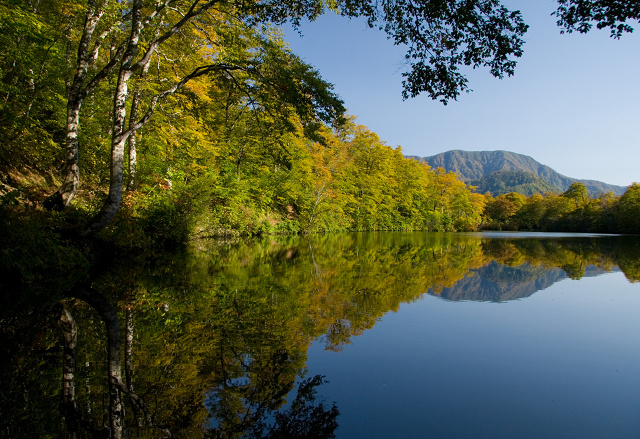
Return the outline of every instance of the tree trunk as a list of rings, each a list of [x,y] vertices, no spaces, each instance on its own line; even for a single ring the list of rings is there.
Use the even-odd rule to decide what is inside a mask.
[[[61,199],[62,205],[66,206],[72,201],[76,194],[79,186],[80,177],[79,172],[79,145],[78,140],[79,118],[80,109],[82,104],[82,99],[78,97],[69,100],[67,108],[66,137],[65,147],[66,153],[65,167],[64,170],[65,175],[64,181],[59,191]]]
[[[127,186],[127,190],[130,191],[135,190],[137,186],[137,162],[136,137],[135,132],[128,137],[128,169],[129,177]],[[129,120],[129,126],[130,130],[138,121],[139,115],[139,106],[142,95],[139,82],[136,86],[132,99]],[[139,78],[142,79],[146,76],[150,63],[147,63],[143,68]]]
[[[93,218],[92,223],[80,234],[84,236],[89,236],[98,232],[108,225],[113,219],[118,211],[122,197],[123,187],[124,149],[125,148],[126,138],[120,136],[120,138],[116,138],[112,143],[111,163],[110,172],[110,184],[108,196],[106,201],[99,213]]]
[[[131,399],[132,408],[137,427],[143,427],[143,419],[141,416],[139,404],[131,395],[135,395],[133,384],[133,345],[134,333],[133,312],[131,307],[126,308],[126,324],[125,347],[125,374],[127,391]]]
[[[142,0],[134,0],[131,13],[132,19],[131,32],[127,43],[127,47],[120,66],[117,84],[114,94],[111,151],[110,182],[109,192],[106,201],[99,213],[93,218],[92,222],[81,234],[85,236],[94,234],[101,230],[109,224],[118,212],[122,196],[123,187],[124,151],[129,135],[126,131],[126,102],[128,95],[128,83],[133,73],[132,66],[138,50],[138,44],[142,28]]]
[[[77,328],[75,321],[69,311],[63,306],[60,318],[58,325],[62,331],[63,335],[63,379],[62,383],[61,412],[71,437],[75,438],[80,429],[80,424],[75,397],[75,378],[76,360]]]
[[[61,314],[58,325],[62,331],[63,337],[63,362],[62,367],[63,373],[62,392],[60,404],[61,413],[71,438],[85,437],[84,432],[89,432],[91,437],[98,438],[104,437],[106,432],[104,428],[94,423],[90,418],[86,418],[78,409],[75,397],[75,376],[76,364],[77,326],[75,321],[69,310],[62,304]]]
[[[79,154],[78,135],[80,110],[87,91],[84,87],[89,69],[95,60],[101,43],[96,44],[92,50],[91,46],[93,39],[93,34],[106,8],[108,1],[103,4],[101,8],[96,10],[94,2],[90,1],[89,3],[82,36],[78,47],[76,72],[72,83],[68,91],[66,131],[66,158],[63,171],[64,181],[59,190],[48,198],[44,205],[49,209],[61,210],[71,202],[77,193],[79,182]]]
[[[121,392],[121,384],[122,380],[121,371],[120,344],[120,328],[118,318],[115,310],[111,308],[108,315],[105,319],[105,325],[107,326],[108,344],[108,363],[109,397],[110,403],[109,418],[110,428],[113,439],[121,439],[123,434],[124,424],[124,410]]]
[[[137,173],[136,175],[137,166],[136,134],[131,134],[128,139],[128,171],[129,177],[127,189],[129,191],[135,190],[137,185]],[[133,97],[132,102],[130,118],[130,124],[137,122],[138,110],[138,104],[140,96],[139,90],[136,90]]]

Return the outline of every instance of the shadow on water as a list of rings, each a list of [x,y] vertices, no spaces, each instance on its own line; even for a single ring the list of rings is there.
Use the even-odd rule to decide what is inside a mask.
[[[620,270],[631,281],[640,281],[639,240],[627,237],[530,237],[411,233],[379,233],[266,239],[248,242],[197,241],[191,248],[160,255],[129,255],[125,263],[120,260],[95,264],[88,279],[68,283],[74,286],[61,295],[64,278],[52,283],[58,292],[24,284],[18,306],[7,306],[0,319],[2,355],[0,436],[20,438],[38,436],[83,437],[332,437],[339,421],[337,405],[316,396],[324,377],[306,375],[307,348],[322,335],[327,350],[340,351],[350,344],[352,338],[373,327],[383,315],[428,294],[451,300],[503,302],[527,297],[567,277],[575,279]],[[3,299],[9,304],[12,297],[5,291]]]

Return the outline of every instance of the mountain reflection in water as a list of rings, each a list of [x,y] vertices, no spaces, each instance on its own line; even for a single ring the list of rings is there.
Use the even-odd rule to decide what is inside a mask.
[[[449,300],[503,302],[527,297],[565,278],[577,279],[620,270],[629,281],[640,280],[640,248],[635,237],[566,237],[540,236],[515,239],[518,235],[487,237],[481,234],[378,233],[268,239],[248,242],[199,241],[177,254],[138,255],[121,264],[107,266],[90,279],[69,281],[69,291],[46,294],[24,285],[3,293],[8,304],[12,295],[20,294],[20,307],[3,311],[0,322],[2,333],[2,387],[0,436],[20,438],[37,436],[88,437],[126,436],[149,437],[333,437],[340,422],[340,405],[319,397],[325,378],[307,373],[307,350],[314,340],[323,340],[326,351],[346,351],[353,338],[374,327],[384,315],[429,294]]]
[[[526,263],[513,267],[500,264],[493,260],[491,263],[478,269],[471,270],[467,276],[459,281],[453,287],[445,288],[438,292],[429,292],[444,299],[455,301],[465,300],[472,301],[480,301],[501,302],[526,298],[537,292],[545,289],[560,281],[569,278],[568,274],[561,268],[553,268],[540,265],[536,266]],[[594,277],[608,272],[619,271],[618,267],[611,269],[603,269],[593,265],[585,266],[582,277]]]

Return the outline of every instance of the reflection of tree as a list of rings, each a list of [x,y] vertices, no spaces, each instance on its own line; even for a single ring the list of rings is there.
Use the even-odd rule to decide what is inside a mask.
[[[575,260],[561,266],[561,267],[570,278],[575,280],[580,279],[584,276],[585,272],[585,268],[586,268],[580,260]]]
[[[298,395],[289,408],[282,409],[297,377],[304,373],[304,348],[288,342],[287,333],[279,323],[287,320],[267,321],[274,312],[274,308],[257,306],[236,295],[227,302],[221,297],[222,306],[197,316],[196,321],[206,318],[214,323],[207,328],[198,323],[196,330],[179,329],[181,346],[170,346],[168,353],[148,345],[149,352],[139,352],[138,360],[145,359],[144,364],[136,369],[140,388],[146,388],[145,399],[154,401],[150,410],[133,390],[133,314],[130,306],[125,307],[126,325],[125,350],[121,352],[121,335],[118,313],[105,297],[86,287],[75,294],[82,302],[74,302],[84,320],[88,320],[82,304],[89,304],[92,316],[97,314],[106,329],[106,367],[96,369],[96,373],[107,373],[106,386],[96,394],[83,394],[80,399],[108,396],[107,410],[81,410],[76,399],[76,361],[79,329],[68,307],[61,308],[60,327],[64,335],[63,388],[61,409],[68,433],[73,437],[124,437],[128,426],[135,427],[139,437],[171,437],[191,431],[197,435],[203,435],[202,426],[207,413],[217,418],[219,426],[206,433],[211,437],[333,437],[338,411],[335,404],[329,407],[315,401],[316,389],[323,382],[320,376],[305,380],[298,386]],[[217,339],[220,349],[201,356],[193,347],[204,339]],[[205,393],[216,394],[216,404],[205,407],[201,398]],[[196,376],[184,370],[187,362],[199,362]],[[173,328],[161,335],[164,345],[177,335]],[[97,342],[98,352],[88,352],[87,357],[98,358],[104,345]],[[124,352],[126,383],[122,381],[121,357]],[[158,311],[152,308],[138,308],[138,313]],[[81,349],[92,351],[92,346],[85,341]],[[139,331],[147,332],[142,320],[138,324]],[[159,355],[161,364],[154,364],[153,358]],[[126,415],[125,400],[132,412]],[[187,326],[197,322],[184,319]],[[96,400],[86,406],[96,408]],[[101,418],[108,419],[106,428]],[[165,323],[173,320],[166,315]],[[160,309],[167,312],[167,306]]]
[[[298,387],[297,394],[290,408],[281,413],[276,413],[276,421],[266,437],[273,438],[334,438],[334,432],[338,425],[335,418],[340,414],[334,402],[328,410],[322,402],[314,404],[316,397],[316,387],[323,383],[322,376],[317,375],[309,379],[304,380]]]
[[[338,352],[343,350],[344,346],[350,343],[352,332],[351,326],[347,320],[337,319],[335,322],[330,324],[325,335],[326,339],[326,349],[331,351]]]
[[[568,276],[574,279],[579,279],[584,276],[586,267],[592,265],[609,272],[616,264],[617,255],[614,249],[623,247],[623,240],[612,237],[591,238],[587,237],[576,238],[554,239],[509,239],[487,240],[483,243],[483,251],[485,255],[504,265],[517,266],[526,263],[536,266],[541,266],[551,268],[557,267],[563,269]],[[634,254],[638,252],[636,247]]]
[[[316,402],[316,388],[325,382],[322,376],[318,375],[302,380],[298,385],[296,397],[287,409],[279,410],[274,406],[254,397],[262,392],[245,386],[246,392],[241,392],[240,396],[243,400],[244,412],[238,413],[237,408],[230,404],[225,394],[229,390],[228,386],[212,391],[208,404],[209,410],[217,425],[207,430],[206,438],[232,438],[236,437],[251,438],[318,438],[334,438],[334,432],[338,425],[336,420],[339,412],[334,402],[328,409],[322,401]],[[288,392],[278,396],[282,399]]]
[[[62,370],[63,384],[61,406],[61,413],[66,423],[69,432],[74,438],[84,432],[89,434],[93,437],[101,437],[107,434],[111,437],[117,439],[123,437],[125,424],[125,410],[122,394],[127,396],[139,425],[141,424],[140,413],[148,413],[145,405],[141,398],[134,392],[131,377],[131,349],[125,349],[125,361],[128,373],[126,386],[122,379],[121,329],[117,311],[109,301],[101,294],[90,288],[78,288],[74,295],[96,311],[105,326],[107,343],[106,350],[107,356],[106,360],[108,397],[108,430],[104,427],[79,410],[75,398],[75,390],[76,350],[78,331],[75,321],[68,308],[63,306],[59,324],[63,334],[63,366]]]
[[[636,236],[627,236],[620,240],[621,241],[619,245],[613,248],[616,259],[616,262],[624,273],[627,279],[632,282],[636,282],[640,281],[640,257],[638,254],[640,247],[640,237]]]
[[[75,432],[75,437],[87,437],[117,430],[122,422],[122,435],[202,437],[204,424],[210,425],[209,437],[264,437],[309,436],[313,430],[331,437],[338,409],[304,396],[314,394],[320,382],[315,378],[296,387],[305,372],[306,350],[312,341],[323,336],[328,350],[347,349],[351,338],[373,327],[384,314],[398,309],[401,304],[417,300],[426,292],[447,295],[456,284],[486,288],[479,281],[481,270],[498,286],[501,300],[510,300],[509,283],[518,284],[522,295],[563,275],[557,268],[576,278],[584,275],[584,268],[608,271],[619,265],[630,280],[639,279],[637,239],[626,238],[536,239],[488,239],[470,235],[382,233],[283,238],[228,244],[198,242],[198,246],[177,255],[138,255],[126,266],[105,264],[105,270],[94,274],[90,286],[75,289],[74,297],[53,308],[50,302],[38,302],[20,314],[0,319],[2,355],[7,359],[0,377],[3,392],[0,400],[1,430],[13,432],[11,437],[60,436]],[[15,427],[38,424],[38,433]],[[66,425],[59,421],[59,400]],[[475,299],[494,300],[480,293]],[[44,297],[41,287],[36,298]]]

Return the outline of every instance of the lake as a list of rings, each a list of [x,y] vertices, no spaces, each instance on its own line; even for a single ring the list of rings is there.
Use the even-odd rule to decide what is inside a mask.
[[[473,438],[530,438],[640,437],[640,241],[637,237],[530,233],[364,233],[305,237],[279,237],[243,242],[201,240],[176,254],[138,255],[106,265],[80,292],[70,292],[65,300],[47,300],[42,293],[4,310],[1,318],[3,361],[0,437],[68,437],[71,429],[80,437],[89,437],[90,430],[104,435],[112,404],[107,379],[107,355],[115,346],[105,330],[106,308],[116,311],[121,332],[118,336],[125,437],[206,437]],[[73,331],[58,322],[61,315],[72,316],[78,337],[74,348],[67,337]],[[76,368],[63,367],[63,356],[72,353]],[[66,398],[60,397],[65,382]]]

